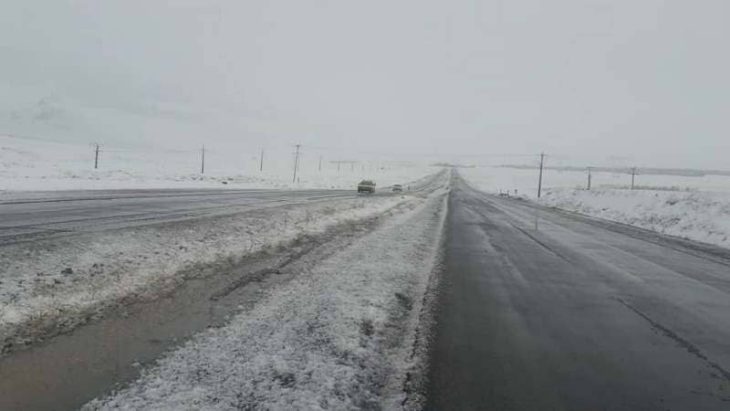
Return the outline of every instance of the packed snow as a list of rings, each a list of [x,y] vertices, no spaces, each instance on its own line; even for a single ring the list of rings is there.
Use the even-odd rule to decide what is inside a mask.
[[[6,352],[14,346],[30,343],[35,331],[43,335],[43,328],[64,330],[72,328],[106,307],[124,299],[152,296],[184,280],[179,274],[188,267],[218,261],[233,261],[263,250],[272,250],[304,235],[315,235],[339,224],[374,217],[405,202],[420,201],[418,196],[407,195],[344,199],[259,209],[231,215],[91,233],[3,246],[0,250],[0,348]]]
[[[301,147],[297,176],[294,180],[294,147],[269,147],[264,150],[262,165],[260,148],[205,147],[205,169],[203,174],[203,147],[183,147],[176,149],[157,147],[123,147],[101,146],[98,161],[98,169],[95,169],[95,145],[74,144],[0,135],[0,199],[7,190],[41,190],[135,189],[148,188],[281,188],[353,189],[361,179],[372,179],[381,187],[405,183],[433,173],[439,170],[424,163],[328,151],[315,148]]]
[[[660,175],[637,175],[635,181],[636,189],[630,190],[631,175],[619,173],[592,173],[591,190],[587,190],[587,173],[568,171],[545,170],[543,177],[543,195],[538,201],[545,205],[632,225],[662,233],[730,248],[730,177],[716,176],[691,177]],[[461,168],[460,173],[476,188],[491,193],[504,193],[537,201],[538,170],[531,170],[497,167]]]
[[[252,309],[238,314],[225,327],[206,331],[158,361],[157,365],[145,371],[140,379],[108,397],[92,401],[84,409],[308,409],[371,409],[390,408],[404,400],[403,385],[404,375],[410,367],[413,337],[417,327],[419,307],[431,278],[445,216],[446,192],[442,190],[410,211],[388,220],[384,225],[318,265],[310,272],[299,273],[292,281],[274,289]]]

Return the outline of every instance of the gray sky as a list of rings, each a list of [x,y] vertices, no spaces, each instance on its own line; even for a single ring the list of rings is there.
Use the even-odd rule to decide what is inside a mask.
[[[0,20],[0,131],[82,142],[93,141],[172,146],[241,144],[248,145],[305,143],[312,146],[450,156],[461,155],[548,152],[574,163],[606,163],[618,158],[641,165],[730,168],[730,54],[728,50],[730,3],[724,0],[672,1],[648,0],[484,0],[371,0],[119,1],[4,0]]]

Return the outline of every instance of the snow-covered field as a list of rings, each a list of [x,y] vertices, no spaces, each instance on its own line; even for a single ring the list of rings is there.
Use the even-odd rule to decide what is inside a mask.
[[[94,146],[37,140],[0,135],[0,197],[5,190],[58,190],[168,188],[329,188],[353,189],[358,181],[366,178],[375,180],[381,187],[415,180],[438,170],[423,163],[370,158],[350,163],[337,163],[337,161],[353,160],[352,156],[302,147],[297,182],[293,182],[294,152],[293,147],[271,147],[264,152],[264,163],[262,172],[259,148],[240,149],[216,147],[207,147],[205,154],[205,173],[201,175],[202,155],[200,147],[182,147],[178,150],[157,147],[139,148],[102,146],[99,158],[99,169],[94,169]]]
[[[419,196],[378,196],[365,199],[357,198],[253,210],[233,215],[84,234],[4,246],[0,252],[0,352],[32,341],[34,337],[43,336],[47,329],[63,330],[70,329],[109,306],[123,300],[152,296],[185,280],[179,273],[189,267],[219,261],[230,261],[232,265],[239,259],[259,251],[272,250],[304,235],[316,235],[338,225],[377,216],[404,203],[422,201]]]
[[[389,220],[383,226],[316,266],[312,271],[298,274],[291,282],[274,289],[252,309],[238,314],[224,327],[204,332],[160,360],[129,387],[87,405],[85,409],[271,409],[276,410],[305,409],[393,409],[405,399],[403,388],[407,371],[414,365],[411,356],[422,300],[427,290],[437,256],[446,207],[446,192],[442,190],[413,209]]]
[[[538,179],[539,175],[538,170],[500,167],[475,167],[473,168],[460,168],[459,173],[464,177],[476,188],[491,193],[508,192],[513,195],[517,189],[517,195],[529,198],[537,198]],[[669,176],[665,175],[637,175],[635,179],[636,186],[644,189],[657,190],[671,189],[677,191],[730,192],[730,176],[720,176],[710,175],[702,177]],[[555,189],[585,189],[587,185],[587,172],[565,171],[546,169],[543,174],[543,193]],[[631,180],[631,174],[600,172],[593,171],[592,176],[592,189],[609,189],[630,188]]]
[[[546,170],[543,177],[543,196],[539,201],[546,205],[640,227],[667,234],[730,248],[730,177],[718,176],[693,177],[640,175],[636,177],[637,190],[629,190],[630,175],[615,173],[592,173],[592,190],[586,190],[587,173]],[[538,171],[495,167],[462,168],[460,172],[475,188],[492,193],[505,192],[527,198],[536,200]]]

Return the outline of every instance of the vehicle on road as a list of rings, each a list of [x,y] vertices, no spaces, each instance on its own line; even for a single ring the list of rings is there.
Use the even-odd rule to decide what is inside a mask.
[[[358,184],[358,188],[357,189],[358,193],[366,193],[371,194],[375,192],[376,183],[371,180],[363,180]]]
[[[403,186],[400,184],[395,184],[394,186],[393,184],[392,191],[395,192],[403,192]]]

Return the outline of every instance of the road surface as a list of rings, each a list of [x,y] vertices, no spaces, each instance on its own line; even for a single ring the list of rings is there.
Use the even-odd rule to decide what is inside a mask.
[[[524,202],[490,196],[473,190],[456,177],[452,187],[446,233],[445,266],[432,351],[427,410],[730,410],[730,251],[668,238],[637,229],[549,210]]]
[[[0,245],[46,237],[143,225],[169,221],[177,221],[214,215],[233,213],[263,207],[287,204],[295,204],[358,196],[354,190],[246,190],[224,189],[176,189],[172,190],[116,190],[22,193],[0,200]],[[390,195],[386,190],[375,195]]]

